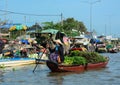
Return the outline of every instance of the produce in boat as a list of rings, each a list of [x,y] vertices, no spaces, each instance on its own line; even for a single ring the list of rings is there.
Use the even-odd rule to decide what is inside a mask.
[[[70,54],[70,55],[65,56],[65,59],[63,63],[62,64],[58,64],[51,61],[47,61],[47,63],[46,61],[47,65],[52,72],[84,72],[82,71],[93,69],[106,67],[107,63],[108,63],[109,59],[108,57],[105,57],[95,52],[84,52],[76,51],[72,51]]]

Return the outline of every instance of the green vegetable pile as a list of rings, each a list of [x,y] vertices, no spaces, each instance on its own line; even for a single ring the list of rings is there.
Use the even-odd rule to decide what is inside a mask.
[[[69,55],[65,56],[65,58],[64,63],[68,65],[84,65],[88,63],[95,63],[104,62],[108,60],[107,58],[103,56],[96,52],[87,52],[85,51],[86,52],[82,51],[75,50],[77,51],[71,51],[71,53]]]
[[[96,52],[79,52],[79,56],[81,56],[85,58],[88,64],[89,63],[98,63],[107,61],[107,58],[104,56],[103,56]]]
[[[86,63],[86,59],[83,57],[78,56],[72,57],[70,57],[66,56],[64,62],[64,64],[69,65],[85,65]]]

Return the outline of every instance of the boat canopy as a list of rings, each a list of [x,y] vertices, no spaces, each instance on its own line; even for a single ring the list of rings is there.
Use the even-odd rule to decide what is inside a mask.
[[[41,33],[48,33],[55,34],[60,30],[52,29],[45,29],[47,30],[42,30]]]

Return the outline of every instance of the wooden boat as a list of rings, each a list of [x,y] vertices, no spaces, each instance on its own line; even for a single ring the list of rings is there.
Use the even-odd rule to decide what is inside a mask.
[[[118,49],[114,49],[114,48],[108,51],[111,53],[118,53]]]
[[[46,60],[46,63],[49,69],[53,72],[83,72],[85,70],[85,66],[81,65],[64,65],[58,64],[54,62],[48,60],[47,62]]]
[[[60,63],[60,65],[54,62],[48,60],[47,62],[46,60],[46,63],[49,69],[53,72],[84,72],[86,70],[91,70],[101,68],[107,67],[106,66],[108,63],[108,61],[104,62],[96,63],[97,64],[92,64],[90,63],[84,66],[82,65],[61,65]]]
[[[0,66],[9,67],[19,66],[24,65],[34,64],[35,62],[35,60],[33,59],[26,60],[22,59],[20,60],[13,60],[9,61],[11,60],[7,61],[4,61],[0,62]]]
[[[102,62],[93,64],[91,63],[87,64],[86,69],[87,70],[92,70],[101,68],[105,68],[108,63],[108,61],[104,62]]]

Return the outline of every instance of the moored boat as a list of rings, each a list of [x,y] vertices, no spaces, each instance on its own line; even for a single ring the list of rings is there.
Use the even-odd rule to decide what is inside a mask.
[[[27,58],[14,58],[12,59],[4,59],[0,60],[0,66],[7,67],[11,67],[25,65],[34,64],[35,63],[35,59]]]
[[[113,48],[108,51],[111,53],[118,53],[118,49],[117,48]]]

